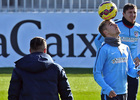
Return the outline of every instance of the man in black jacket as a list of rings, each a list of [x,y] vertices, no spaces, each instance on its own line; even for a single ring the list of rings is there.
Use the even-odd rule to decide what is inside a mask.
[[[60,95],[61,100],[73,100],[73,96],[72,95],[70,86],[65,72],[63,68],[58,64],[54,63],[51,57],[47,54],[46,53],[47,46],[46,41],[44,38],[38,37],[34,37],[30,42],[30,53],[32,54],[27,55],[15,62],[15,67],[13,70],[13,71],[8,92],[8,100],[59,100],[59,95],[57,94],[61,94]]]

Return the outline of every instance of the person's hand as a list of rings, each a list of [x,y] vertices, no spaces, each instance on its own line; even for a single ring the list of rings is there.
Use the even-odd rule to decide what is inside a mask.
[[[140,77],[140,71],[139,71],[137,73]]]
[[[140,62],[140,60],[137,56],[134,60],[135,66],[138,67]]]
[[[109,97],[112,98],[117,96],[117,95],[113,90],[109,93]]]

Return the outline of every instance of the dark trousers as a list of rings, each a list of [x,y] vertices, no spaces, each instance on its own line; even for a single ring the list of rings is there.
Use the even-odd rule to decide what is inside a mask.
[[[128,100],[125,98],[127,98],[126,94],[119,95],[115,96],[117,97],[111,98],[104,94],[101,95],[101,100]]]
[[[127,77],[128,85],[128,95],[127,100],[138,100],[136,98],[138,90],[138,88],[139,80],[135,78],[133,78],[129,76]]]

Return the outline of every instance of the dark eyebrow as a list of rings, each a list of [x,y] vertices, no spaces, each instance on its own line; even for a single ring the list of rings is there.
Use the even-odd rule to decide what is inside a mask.
[[[110,21],[108,25],[112,24]]]

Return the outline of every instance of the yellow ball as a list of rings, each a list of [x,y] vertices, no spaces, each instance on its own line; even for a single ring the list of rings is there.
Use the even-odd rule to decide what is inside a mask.
[[[113,2],[109,1],[106,1],[100,4],[98,9],[98,13],[101,18],[105,20],[113,19],[117,14],[117,8],[115,4]]]

